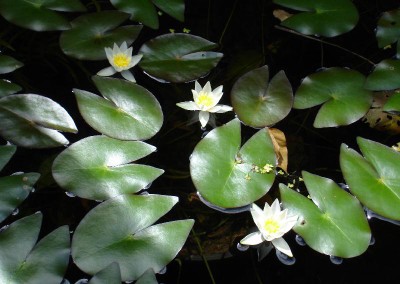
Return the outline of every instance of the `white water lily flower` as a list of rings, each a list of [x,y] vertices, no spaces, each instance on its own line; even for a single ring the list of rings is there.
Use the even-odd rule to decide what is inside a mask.
[[[254,221],[257,226],[259,231],[248,235],[240,241],[240,244],[245,245],[256,245],[269,240],[274,246],[277,249],[290,257],[294,257],[288,244],[282,237],[286,233],[297,223],[298,216],[288,216],[287,208],[281,211],[279,201],[277,198],[270,207],[266,202],[263,210],[253,203],[250,211]]]
[[[210,118],[210,113],[223,113],[232,110],[232,107],[225,105],[218,104],[223,94],[223,86],[220,86],[212,90],[209,80],[202,89],[200,84],[196,81],[194,90],[192,90],[193,96],[194,101],[189,101],[177,103],[177,107],[178,106],[186,110],[199,111],[199,120],[202,127],[205,127],[208,122]]]
[[[136,83],[135,79],[133,74],[128,70],[138,64],[141,59],[143,55],[139,54],[132,57],[132,47],[127,48],[127,43],[123,42],[119,48],[115,42],[113,48],[106,47],[105,51],[107,58],[111,65],[111,66],[103,69],[98,72],[97,75],[102,76],[109,76],[113,75],[117,72],[121,72],[121,74],[126,80]]]

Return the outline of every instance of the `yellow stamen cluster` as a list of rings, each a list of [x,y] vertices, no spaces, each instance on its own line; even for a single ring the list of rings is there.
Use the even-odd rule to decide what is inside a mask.
[[[118,53],[113,56],[113,61],[115,65],[116,66],[120,68],[124,68],[128,67],[131,61],[131,57],[123,53]]]
[[[277,232],[279,232],[278,231],[280,227],[279,223],[275,220],[271,219],[267,219],[264,224],[264,228],[268,233],[269,234],[273,234]]]
[[[207,107],[207,108],[213,106],[214,102],[212,97],[211,97],[209,93],[201,91],[198,96],[196,101],[197,105]]]

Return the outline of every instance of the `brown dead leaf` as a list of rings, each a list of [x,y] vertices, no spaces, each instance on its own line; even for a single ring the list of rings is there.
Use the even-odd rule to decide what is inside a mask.
[[[273,16],[281,21],[281,22],[292,16],[294,14],[292,14],[280,9],[277,9],[273,11]]]
[[[288,152],[286,142],[286,138],[283,132],[278,129],[274,128],[268,128],[268,132],[272,140],[275,152],[278,160],[278,164],[277,166],[281,168],[286,172],[287,172],[288,160]]]

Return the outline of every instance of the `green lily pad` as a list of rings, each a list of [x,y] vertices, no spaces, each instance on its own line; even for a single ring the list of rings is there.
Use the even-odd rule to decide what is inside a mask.
[[[327,127],[336,127],[350,124],[362,118],[368,111],[372,103],[372,92],[364,89],[364,85],[365,77],[360,73],[356,71],[342,68],[329,68],[319,72],[312,74],[304,79],[301,84],[296,93],[294,101],[294,108],[299,109],[310,108],[323,103],[318,113],[314,122],[314,127],[318,128]]]
[[[228,123],[209,132],[196,146],[190,158],[190,171],[193,183],[203,198],[214,205],[224,208],[234,208],[247,205],[255,201],[267,193],[273,184],[275,177],[274,169],[268,173],[264,173],[258,172],[266,165],[276,166],[276,157],[271,139],[267,130],[265,129],[260,130],[255,134],[240,148],[241,141],[240,122],[237,118]]]
[[[389,97],[383,108],[384,111],[393,113],[394,112],[400,112],[400,92],[398,91],[396,91],[393,95]]]
[[[391,148],[370,140],[364,139],[359,137],[357,141],[364,157],[359,154],[354,150],[342,144],[340,156],[340,163],[344,178],[349,186],[350,191],[366,206],[373,211],[387,218],[395,220],[400,220],[400,170],[398,166],[400,162],[400,153]]]
[[[395,89],[400,88],[400,60],[389,59],[385,59],[376,65],[373,71],[367,78],[365,84],[365,88],[371,90],[377,91],[384,90],[391,90]]]
[[[146,165],[134,164],[130,163],[148,155],[157,149],[153,146],[140,141],[122,141],[103,136],[92,136],[83,139],[75,143],[58,155],[58,157],[54,160],[52,169],[53,177],[60,186],[66,190],[80,197],[95,200],[104,200],[125,193],[136,193],[147,186],[164,172],[163,170]]]
[[[0,13],[5,19],[14,24],[22,27],[36,31],[66,30],[70,28],[68,21],[59,12],[77,12],[86,10],[85,6],[81,4],[79,0],[36,0],[32,1],[0,1]]]
[[[136,282],[135,284],[158,284],[158,282],[157,280],[154,272],[153,269],[148,269]]]
[[[159,36],[145,43],[140,49],[138,53],[143,54],[143,58],[138,65],[149,75],[159,79],[171,82],[185,82],[194,80],[205,75],[218,64],[223,55],[222,53],[209,51],[217,46],[216,44],[200,37],[183,33],[173,33]]]
[[[89,125],[96,130],[108,136],[122,140],[143,140],[148,139],[155,135],[161,128],[163,121],[163,115],[161,107],[156,98],[145,88],[137,84],[120,79],[96,76],[92,79],[104,98],[83,90],[74,89],[80,112],[82,116]]]
[[[83,271],[89,274],[94,274],[113,262],[118,262],[121,270],[122,281],[134,281],[150,268],[157,272],[164,268],[177,254],[184,244],[193,225],[194,221],[190,219],[151,225],[165,214],[178,202],[178,198],[173,196],[149,195],[120,195],[100,204],[89,212],[82,220],[75,231],[72,242],[72,257],[77,266]],[[104,230],[105,226],[110,226],[111,230]]]
[[[299,221],[292,229],[301,236],[310,247],[319,252],[325,254],[345,258],[349,258],[357,256],[363,253],[368,247],[370,242],[371,236],[370,228],[362,207],[356,198],[342,189],[333,181],[329,179],[302,171],[304,181],[312,201],[306,197],[282,184],[280,184],[280,191],[284,207],[288,209],[291,213],[299,216]]]
[[[23,66],[23,63],[17,60],[12,57],[5,55],[0,55],[0,74],[3,74],[12,72],[17,69]],[[3,83],[0,86],[1,88],[4,83]],[[1,7],[1,3],[0,1],[0,5]],[[4,82],[4,80],[2,80],[3,82]]]
[[[40,173],[18,173],[13,175],[4,177],[0,177],[0,223],[9,216],[28,196],[33,189],[33,185],[36,183],[40,176]]]
[[[9,145],[4,145],[0,146],[0,171],[1,171],[15,153],[17,148],[16,146],[7,144]]]
[[[142,25],[136,25],[118,26],[129,18],[129,15],[125,13],[117,11],[103,11],[94,13],[82,15],[71,22],[71,29],[62,33],[60,37],[60,47],[66,55],[79,59],[92,60],[102,60],[106,58],[104,47],[113,47],[114,42],[119,46],[125,41],[129,47],[139,34],[142,28]]]
[[[397,10],[389,11],[383,13],[380,18],[378,22],[376,33],[376,37],[380,48],[384,48],[394,43],[398,42],[400,35],[400,11],[398,8]],[[397,43],[397,58],[400,58],[400,45]]]
[[[347,32],[353,29],[357,23],[359,18],[357,9],[351,1],[347,0],[321,0],[317,1],[309,0],[273,0],[273,2],[288,8],[301,11],[301,12],[288,18],[281,23],[284,26],[297,31],[303,34],[310,35],[315,35],[329,37],[333,37]]]
[[[183,0],[142,0],[138,1],[120,0],[109,0],[118,10],[131,14],[131,20],[138,21],[151,28],[155,29],[159,29],[159,23],[157,11],[155,5],[160,9],[172,17],[182,22],[184,21],[184,10],[185,6]]]
[[[34,284],[51,283],[61,283],[68,264],[70,252],[69,246],[70,242],[69,231],[68,226],[62,226],[52,232],[43,238],[35,245],[39,235],[42,218],[42,214],[38,213],[20,219],[13,223],[6,229],[0,233],[0,248],[1,252],[0,259],[0,283],[30,283]]]
[[[238,117],[244,124],[258,128],[272,125],[280,121],[287,116],[291,109],[293,102],[293,95],[291,85],[284,72],[282,70],[274,76],[268,84],[269,72],[268,66],[265,66],[251,71],[242,76],[234,85],[231,92],[232,105]]]
[[[120,269],[118,263],[114,262],[105,268],[101,270],[92,277],[88,283],[89,284],[121,284],[122,280],[121,279]]]
[[[67,139],[57,131],[71,132],[76,134],[77,130],[73,120],[64,108],[49,98],[34,94],[17,94],[0,98],[0,120],[3,124],[0,128],[0,134],[5,139],[19,146],[34,148],[45,148],[65,145],[69,143]]]
[[[2,79],[1,81],[0,79],[0,98],[4,96],[10,95],[16,93],[22,89],[20,86],[7,80]]]

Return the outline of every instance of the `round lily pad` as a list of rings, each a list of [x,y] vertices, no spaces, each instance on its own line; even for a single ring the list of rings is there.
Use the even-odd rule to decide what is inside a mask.
[[[378,43],[379,48],[384,48],[394,43],[398,42],[400,35],[400,9],[389,11],[384,12],[379,19],[376,32],[376,36]],[[397,58],[400,58],[400,45],[397,43]]]
[[[209,132],[196,146],[190,158],[190,171],[193,183],[203,198],[208,202],[219,207],[226,208],[235,208],[247,205],[255,201],[268,192],[274,182],[275,174],[273,167],[276,166],[276,156],[274,150],[273,143],[267,130],[265,129],[260,130],[255,134],[241,147],[241,139],[240,122],[237,118],[228,123]]]
[[[242,76],[234,85],[231,92],[231,99],[235,112],[243,123],[250,126],[259,128],[273,125],[287,116],[291,109],[293,101],[292,89],[289,81],[283,71],[278,72],[268,83],[269,77],[269,70],[267,65],[251,71]]]
[[[395,89],[400,88],[400,60],[392,59],[385,59],[379,63],[375,66],[373,71],[367,78],[365,84],[365,88],[371,90],[375,91],[386,90],[391,90]]]
[[[118,26],[129,18],[129,15],[125,13],[117,11],[102,11],[94,13],[82,15],[71,22],[71,29],[62,33],[60,37],[60,45],[63,52],[69,56],[79,59],[94,60],[99,60],[106,59],[105,47],[113,47],[114,42],[119,46],[125,41],[129,47],[139,34],[142,28],[142,25],[136,25]]]

